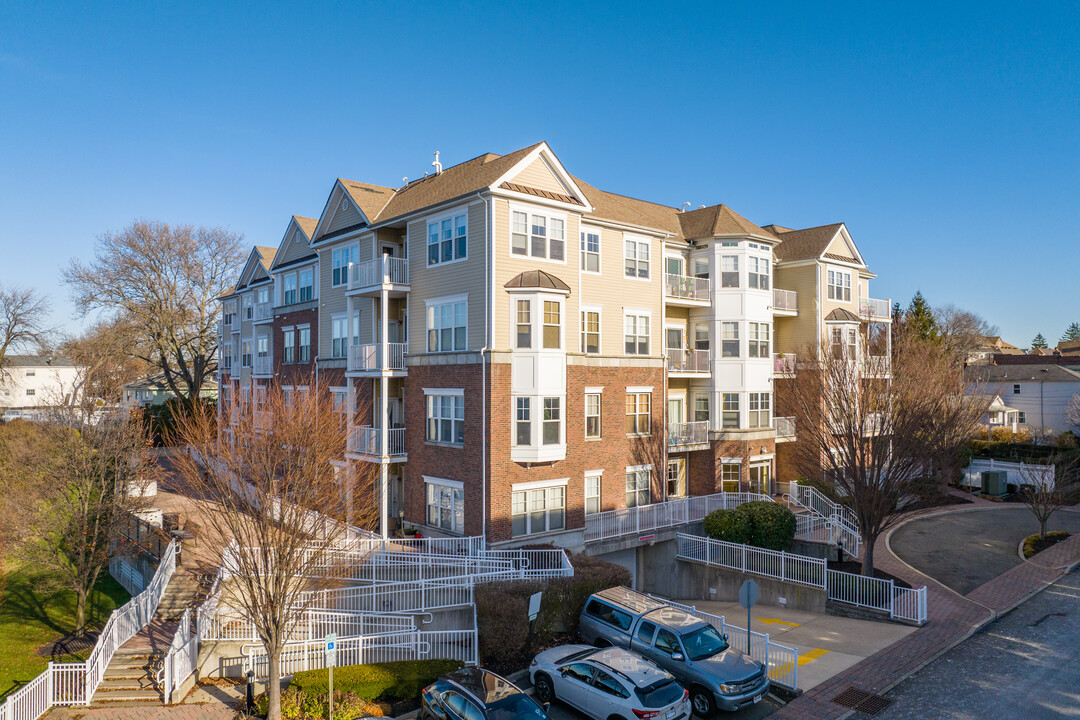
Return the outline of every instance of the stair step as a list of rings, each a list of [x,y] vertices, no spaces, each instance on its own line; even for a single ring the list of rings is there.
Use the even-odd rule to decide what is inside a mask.
[[[119,692],[136,691],[157,692],[157,688],[156,677],[145,676],[134,678],[126,678],[108,677],[107,675],[97,689],[98,693],[107,693],[111,694]]]
[[[123,703],[127,704],[144,702],[149,703],[155,703],[159,704],[163,702],[162,695],[156,691],[150,690],[122,690],[115,692],[107,692],[102,695],[100,687],[92,699],[91,706],[101,706],[116,703]]]

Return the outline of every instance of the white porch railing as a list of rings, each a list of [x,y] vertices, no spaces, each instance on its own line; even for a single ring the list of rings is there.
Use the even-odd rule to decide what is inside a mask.
[[[811,513],[804,513],[796,516],[796,539],[832,545],[839,543],[846,553],[852,557],[859,557],[861,550],[861,540],[859,535],[841,522],[836,516],[827,518]]]
[[[795,417],[773,417],[773,424],[777,438],[792,438],[796,437]]]
[[[1034,485],[1038,482],[1053,484],[1056,476],[1056,469],[1054,465],[1029,464],[1021,462],[1011,462],[991,459],[975,458],[964,471],[964,478],[962,482],[965,486],[981,486],[981,473],[985,471],[1003,471],[1007,473],[1006,483],[1018,485]]]
[[[273,359],[271,355],[259,356],[258,355],[253,358],[253,375],[264,376],[270,376],[273,372]]]
[[[701,278],[690,276],[665,273],[665,293],[667,297],[692,300],[706,301],[710,300],[710,282],[708,278]]]
[[[355,290],[383,284],[409,285],[408,263],[406,259],[384,255],[380,258],[349,264],[349,273],[348,290]]]
[[[674,499],[648,505],[589,514],[585,516],[585,541],[590,542],[634,534],[640,534],[663,528],[686,524],[702,520],[711,512],[718,509],[731,509],[747,502],[760,500],[773,501],[769,495],[755,493],[719,493],[710,495]]]
[[[711,373],[710,359],[711,355],[709,350],[691,349],[667,348],[667,364],[669,372],[694,373]]]
[[[773,372],[777,375],[794,375],[796,372],[796,355],[791,353],[779,353],[773,355]]]
[[[347,447],[348,452],[358,454],[380,457],[405,455],[405,428],[391,428],[387,431],[388,443],[385,454],[383,450],[382,429],[368,426],[354,427],[349,433]]]
[[[863,368],[864,374],[872,376],[887,376],[890,372],[890,365],[889,358],[885,356],[867,356],[863,361]]]
[[[254,314],[253,321],[257,322],[273,320],[274,316],[274,309],[271,301],[261,302],[262,303],[257,302],[254,306]]]
[[[867,317],[875,319],[891,319],[891,304],[889,300],[876,299],[870,298],[859,298],[859,315],[864,318]]]
[[[354,372],[361,371],[377,371],[382,369],[382,346],[378,343],[350,345],[348,349],[348,362],[347,369]],[[406,369],[405,358],[408,351],[407,343],[388,343],[388,370],[402,370]]]
[[[199,642],[198,634],[192,632],[191,619],[191,608],[185,610],[178,628],[163,661],[162,667],[157,674],[158,685],[163,689],[163,696],[165,704],[171,704],[174,691],[194,672],[198,664]]]
[[[797,299],[797,292],[777,288],[773,288],[773,310],[792,311],[797,312],[798,308]]]
[[[709,440],[708,436],[709,426],[708,421],[699,421],[683,423],[668,423],[668,447],[687,447],[708,444]]]

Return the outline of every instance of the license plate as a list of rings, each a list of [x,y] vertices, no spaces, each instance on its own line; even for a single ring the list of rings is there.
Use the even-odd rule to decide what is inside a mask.
[[[756,703],[760,702],[763,696],[762,695],[758,695],[753,698],[753,702]]]
[[[676,715],[676,709],[671,709],[667,711],[666,716],[666,720],[672,720]]]

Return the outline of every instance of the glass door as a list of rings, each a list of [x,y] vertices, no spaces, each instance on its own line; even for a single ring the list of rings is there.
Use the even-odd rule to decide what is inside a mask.
[[[766,463],[749,465],[749,483],[751,492],[765,494],[771,494],[771,488],[770,465]]]
[[[682,457],[669,459],[667,467],[667,477],[666,492],[668,498],[677,497],[685,497],[687,493],[686,485],[686,460]]]

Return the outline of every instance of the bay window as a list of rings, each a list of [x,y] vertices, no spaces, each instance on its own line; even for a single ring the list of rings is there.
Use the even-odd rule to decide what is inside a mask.
[[[767,323],[761,323],[749,322],[749,346],[748,355],[752,358],[769,358],[770,354],[769,350],[770,344],[770,325]]]
[[[770,287],[769,259],[750,256],[748,260],[749,271],[748,282],[749,287],[759,289],[766,290]]]
[[[728,288],[736,288],[740,287],[738,261],[740,256],[734,255],[723,255],[721,258],[721,287]]]
[[[561,398],[557,397],[546,397],[543,399],[544,405],[544,412],[542,424],[542,441],[544,445],[556,445],[561,443],[561,427],[562,423],[561,404]]]
[[[519,397],[515,399],[515,445],[520,446],[529,446],[532,444],[531,435],[531,398],[525,397]]]
[[[725,321],[721,323],[721,343],[722,357],[740,357],[739,336],[739,323]]]
[[[749,428],[763,428],[771,426],[770,415],[770,395],[768,392],[756,393],[749,393]]]
[[[561,303],[558,301],[553,301],[545,300],[543,304],[544,309],[543,326],[543,347],[546,349],[561,349]]]
[[[519,349],[530,349],[532,345],[531,300],[516,300],[516,347]]]
[[[722,429],[738,429],[740,426],[740,418],[739,397],[739,393],[722,393]]]

